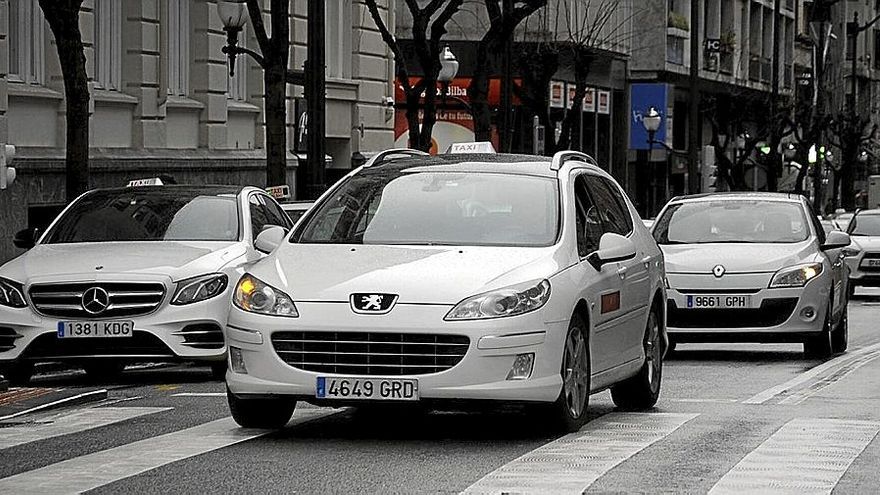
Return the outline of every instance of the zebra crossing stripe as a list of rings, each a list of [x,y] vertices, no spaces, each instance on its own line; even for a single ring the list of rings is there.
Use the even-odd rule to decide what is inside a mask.
[[[798,418],[787,423],[752,452],[747,455],[715,484],[709,493],[715,495],[752,493],[769,494],[795,493],[802,494],[830,494],[849,467],[880,431],[880,422],[828,419],[806,419]]]
[[[467,489],[462,493],[581,493],[603,475],[629,458],[670,434],[699,414],[657,413],[611,413],[589,423],[579,432],[567,435],[528,453],[489,474]]]
[[[43,424],[32,424],[0,428],[0,449],[5,449],[28,443],[55,437],[84,431],[147,415],[170,410],[170,407],[101,407],[81,409],[56,415],[46,419],[50,422]]]
[[[268,434],[271,430],[244,429],[237,426],[231,418],[224,418],[191,428],[139,441],[114,448],[70,459],[41,468],[0,479],[0,493],[21,494],[61,494],[78,493],[97,488],[172,463],[219,449]],[[321,408],[305,408],[296,412],[292,423],[297,424],[339,412],[331,409]]]

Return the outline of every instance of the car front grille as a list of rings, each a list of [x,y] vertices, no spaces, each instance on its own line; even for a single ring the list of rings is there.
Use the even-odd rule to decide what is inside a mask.
[[[863,257],[863,259],[880,259],[880,252],[866,252]]]
[[[375,376],[416,375],[438,373],[452,368],[464,358],[471,340],[466,336],[450,335],[363,332],[326,332],[288,331],[274,333],[271,339],[274,348],[279,357],[292,367],[306,371],[340,374],[349,374]]]
[[[102,319],[137,316],[151,313],[159,307],[165,294],[165,286],[159,283],[119,282],[87,282],[79,283],[43,284],[31,286],[29,292],[30,298],[37,312],[46,316],[64,318],[91,319]],[[87,312],[83,306],[83,294],[91,288],[100,288],[107,292],[109,299],[109,306],[103,311],[96,314]]]
[[[34,339],[21,355],[22,359],[31,360],[39,360],[54,359],[61,360],[94,357],[94,356],[105,357],[153,359],[174,358],[175,354],[157,337],[147,332],[134,330],[131,337],[107,338],[58,338],[55,333],[41,335]]]
[[[668,327],[679,328],[760,328],[778,326],[789,319],[797,306],[798,298],[775,298],[763,300],[760,308],[736,309],[679,309],[674,300],[669,300],[667,305],[668,315]]]

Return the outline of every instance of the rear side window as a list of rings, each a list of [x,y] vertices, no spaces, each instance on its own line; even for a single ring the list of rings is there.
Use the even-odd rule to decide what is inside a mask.
[[[633,226],[631,217],[625,209],[625,203],[618,190],[606,179],[596,176],[587,176],[586,180],[595,202],[599,216],[605,228],[605,231],[625,236],[629,235],[632,231]]]

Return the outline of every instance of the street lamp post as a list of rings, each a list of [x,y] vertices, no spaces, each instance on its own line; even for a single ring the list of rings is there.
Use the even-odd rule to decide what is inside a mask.
[[[659,144],[669,152],[673,152],[672,148],[662,141],[657,141],[655,138],[662,124],[662,116],[658,110],[652,106],[648,110],[642,117],[642,124],[648,135],[648,149],[645,160],[647,165],[650,163],[649,158],[655,143]],[[668,159],[667,157],[667,166],[664,170],[664,189],[667,200],[669,196],[669,182]],[[652,180],[652,189],[655,177],[654,169],[651,170]]]
[[[238,38],[248,20],[251,16],[245,0],[218,0],[217,11],[227,36],[227,43],[221,50],[229,59],[230,76],[234,76],[235,62],[238,55],[248,55],[261,67],[265,74],[272,73],[279,77],[278,82],[303,86],[307,103],[307,125],[308,149],[305,173],[298,173],[297,188],[297,197],[301,199],[315,199],[324,191],[325,143],[325,124],[324,111],[325,107],[324,0],[308,0],[308,51],[307,68],[316,67],[320,70],[294,70],[287,67],[287,49],[280,50],[279,45],[289,45],[290,39],[276,39],[275,36],[284,36],[277,32],[288,20],[284,0],[272,0],[273,23],[272,38],[267,37],[262,19],[252,19],[262,53],[238,46]],[[283,166],[279,171],[269,167],[267,183],[270,187],[287,183]],[[281,99],[281,111],[286,116],[286,91],[282,91],[285,97]],[[277,22],[274,16],[283,14],[284,19]],[[268,81],[266,87],[267,101],[270,91]],[[284,162],[287,153],[285,138]],[[267,160],[271,154],[267,148]],[[266,118],[269,127],[269,114]]]

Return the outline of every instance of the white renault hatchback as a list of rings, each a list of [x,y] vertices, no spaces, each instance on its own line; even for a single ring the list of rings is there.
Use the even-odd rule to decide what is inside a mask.
[[[9,379],[22,384],[30,378],[36,362],[63,361],[82,366],[91,375],[103,379],[122,370],[127,363],[147,361],[200,361],[212,365],[220,376],[225,372],[225,347],[222,331],[228,312],[231,289],[243,272],[242,266],[263,256],[254,248],[253,237],[268,225],[289,228],[292,223],[270,196],[256,188],[232,186],[177,186],[172,185],[91,190],[78,198],[62,212],[44,234],[35,239],[35,231],[23,231],[16,237],[16,245],[30,250],[0,268],[0,367]]]
[[[849,235],[840,231],[826,233],[803,196],[774,193],[719,193],[676,198],[664,207],[653,227],[653,234],[665,255],[668,285],[668,312],[669,338],[673,346],[681,342],[803,342],[806,353],[823,357],[847,349],[847,269],[842,251],[850,242]]]
[[[272,255],[252,266],[236,285],[226,333],[230,354],[228,398],[234,420],[245,427],[281,427],[289,420],[297,400],[326,405],[355,405],[378,401],[441,401],[476,399],[544,404],[559,426],[573,431],[585,422],[589,394],[611,387],[616,404],[629,410],[653,407],[660,392],[665,319],[662,254],[617,183],[587,155],[564,151],[553,157],[483,154],[429,156],[412,150],[393,150],[381,153],[326,193],[286,239],[278,229],[262,233],[257,245],[279,245]]]

